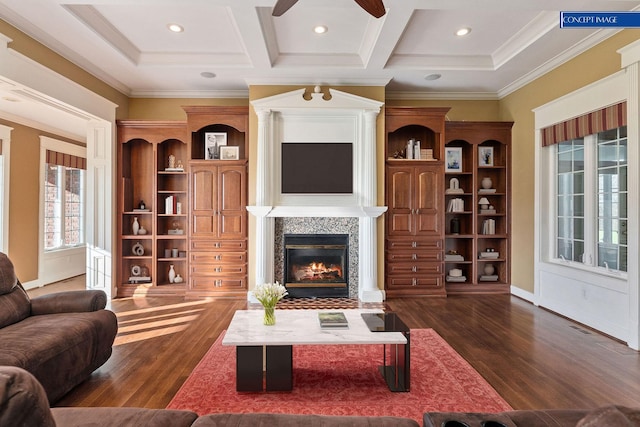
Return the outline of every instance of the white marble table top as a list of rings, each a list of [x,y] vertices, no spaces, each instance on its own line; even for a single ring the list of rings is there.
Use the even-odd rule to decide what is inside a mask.
[[[314,310],[300,310],[294,309],[276,310],[276,324],[271,326],[263,325],[264,312],[260,309],[253,310],[240,310],[236,311],[222,341],[222,345],[235,346],[274,345],[371,344],[406,344],[407,340],[401,332],[371,332],[360,315],[365,312],[383,312],[378,309]],[[321,328],[318,319],[318,312],[339,312],[344,312],[349,324],[349,328]]]

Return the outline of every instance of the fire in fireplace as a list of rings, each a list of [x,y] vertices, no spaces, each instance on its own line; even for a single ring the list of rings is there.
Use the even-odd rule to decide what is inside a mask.
[[[284,234],[284,263],[285,283],[290,297],[348,297],[348,235],[338,234]]]

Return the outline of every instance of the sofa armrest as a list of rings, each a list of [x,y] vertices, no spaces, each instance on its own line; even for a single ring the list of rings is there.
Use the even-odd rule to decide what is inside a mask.
[[[107,303],[106,292],[99,290],[81,290],[77,291],[71,291],[61,292],[39,296],[31,299],[31,315],[38,315],[59,313],[84,312],[96,311],[105,308]]]

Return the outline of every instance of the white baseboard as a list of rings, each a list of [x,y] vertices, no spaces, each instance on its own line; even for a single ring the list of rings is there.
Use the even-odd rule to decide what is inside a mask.
[[[538,305],[535,300],[535,295],[532,293],[512,285],[510,288],[511,292],[511,294],[529,302],[535,305]]]

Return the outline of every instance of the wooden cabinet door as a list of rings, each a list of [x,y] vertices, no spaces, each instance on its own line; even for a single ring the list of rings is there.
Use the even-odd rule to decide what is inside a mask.
[[[388,215],[387,214],[388,227],[387,236],[409,236],[414,234],[413,210],[415,183],[413,167],[395,166],[389,166],[387,172]]]
[[[444,214],[442,210],[442,189],[441,178],[442,174],[437,166],[433,167],[428,166],[416,168],[415,179],[416,179],[415,188],[415,225],[416,233],[427,235],[440,235],[442,230],[441,222]]]
[[[191,235],[195,237],[217,237],[218,233],[218,189],[218,174],[217,167],[197,166],[193,166],[191,172],[191,191],[192,195],[191,206]]]
[[[226,239],[239,239],[246,237],[247,217],[246,205],[247,197],[246,168],[243,166],[220,166],[218,176],[218,198],[220,219],[219,222],[219,237]]]

